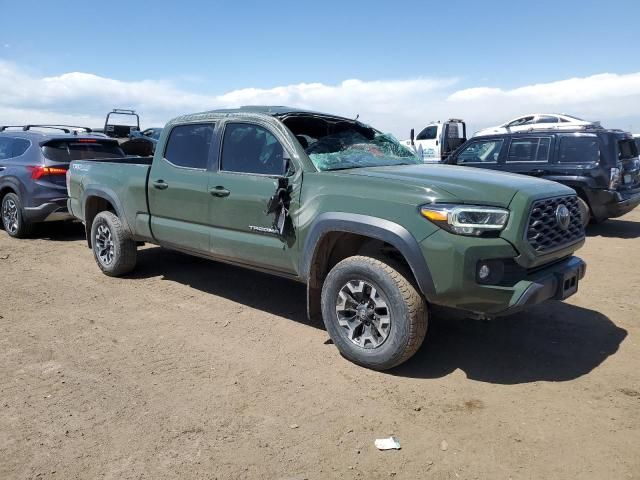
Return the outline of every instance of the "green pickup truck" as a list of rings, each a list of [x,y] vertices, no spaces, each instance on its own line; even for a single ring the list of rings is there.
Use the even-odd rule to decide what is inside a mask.
[[[446,165],[426,165],[393,137],[353,119],[284,107],[246,107],[181,116],[169,122],[163,131],[153,158],[73,161],[67,177],[69,211],[85,224],[88,243],[101,270],[109,276],[125,275],[135,267],[137,246],[144,242],[258,270],[306,283],[309,318],[322,318],[332,340],[346,358],[370,369],[387,370],[405,361],[417,351],[426,335],[430,304],[451,307],[481,318],[509,314],[549,299],[562,300],[575,293],[586,269],[584,262],[572,254],[584,243],[584,231],[575,191],[561,184],[524,176]]]

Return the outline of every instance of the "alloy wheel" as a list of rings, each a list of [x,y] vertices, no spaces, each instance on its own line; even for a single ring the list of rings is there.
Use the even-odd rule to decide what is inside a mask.
[[[111,231],[106,225],[102,224],[96,228],[95,245],[95,251],[101,263],[106,266],[112,264],[115,254],[115,249]]]
[[[391,328],[391,316],[387,301],[380,291],[372,284],[363,280],[351,280],[341,288],[336,299],[336,311],[338,322],[344,333],[350,341],[362,348],[373,349],[380,347],[388,338]]]
[[[3,203],[2,208],[2,219],[5,230],[9,233],[13,235],[17,233],[19,226],[19,212],[18,207],[15,201],[11,198],[7,198]]]

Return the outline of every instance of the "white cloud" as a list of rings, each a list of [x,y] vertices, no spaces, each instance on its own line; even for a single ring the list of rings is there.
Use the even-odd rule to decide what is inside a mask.
[[[471,126],[470,130],[499,123],[517,115],[537,111],[562,111],[602,122],[607,126],[629,128],[631,121],[640,131],[640,73],[622,74],[602,74],[506,89],[493,86],[480,86],[460,90],[460,80],[453,78],[426,78],[368,81],[349,79],[335,85],[305,83],[268,88],[245,88],[215,95],[194,93],[171,82],[162,80],[123,81],[80,72],[72,72],[50,77],[38,77],[11,63],[0,61],[0,124],[48,122],[85,124],[98,127],[104,120],[104,115],[113,108],[134,108],[141,114],[143,126],[161,125],[173,116],[216,108],[255,104],[287,105],[313,109],[354,117],[359,113],[361,120],[405,138],[410,127],[420,128],[429,121],[454,117],[464,117]]]

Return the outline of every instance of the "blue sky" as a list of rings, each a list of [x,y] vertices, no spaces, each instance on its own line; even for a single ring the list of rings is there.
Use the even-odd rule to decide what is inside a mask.
[[[245,88],[263,89],[309,83],[337,85],[350,78],[370,82],[428,79],[455,83],[442,96],[467,88],[497,88],[505,90],[607,73],[623,76],[640,72],[640,1],[597,2],[551,1],[417,2],[327,1],[317,2],[274,1],[212,2],[198,1],[82,2],[70,1],[48,2],[0,0],[0,61],[30,78],[44,78],[79,72],[124,82],[156,81],[171,84],[177,91],[197,95],[219,95]],[[623,113],[620,122],[640,124],[630,111]],[[38,112],[50,111],[52,107],[40,104]],[[68,104],[61,110],[70,113]]]

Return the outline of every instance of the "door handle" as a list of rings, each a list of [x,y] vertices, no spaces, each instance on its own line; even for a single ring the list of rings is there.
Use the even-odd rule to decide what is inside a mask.
[[[230,195],[230,191],[226,189],[222,186],[215,186],[217,187],[210,188],[209,191],[212,196],[219,197],[225,197]]]
[[[154,188],[161,190],[167,189],[169,185],[161,179],[154,182],[153,183]]]
[[[546,174],[546,171],[541,169],[531,170],[530,174],[534,176],[542,176]]]
[[[0,172],[5,170],[7,168],[4,166],[0,166]]]

